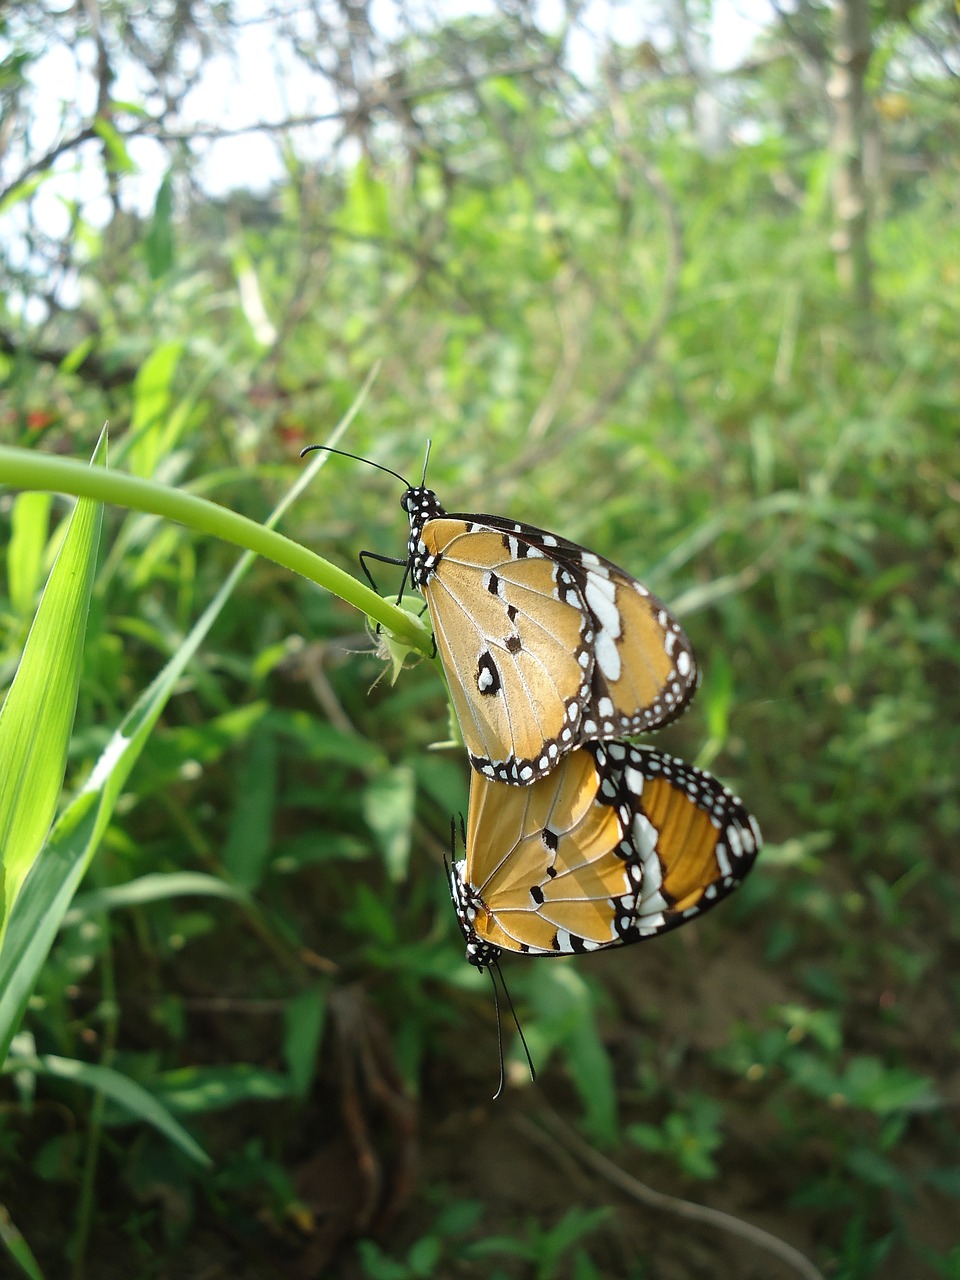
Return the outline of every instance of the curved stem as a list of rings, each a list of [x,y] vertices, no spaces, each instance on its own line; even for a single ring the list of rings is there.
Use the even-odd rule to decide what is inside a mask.
[[[89,467],[86,463],[13,447],[0,446],[0,485],[70,494],[158,515],[254,552],[317,583],[375,620],[399,640],[427,656],[433,652],[428,630],[411,614],[385,600],[349,574],[299,544],[227,508],[195,495],[127,474]]]

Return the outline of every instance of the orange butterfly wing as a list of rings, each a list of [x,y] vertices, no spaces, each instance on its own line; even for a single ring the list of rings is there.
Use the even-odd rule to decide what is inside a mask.
[[[424,520],[411,539],[415,581],[424,595],[465,742],[474,768],[492,778],[525,785],[549,773],[561,755],[580,743],[650,730],[671,721],[685,708],[696,688],[698,673],[689,642],[666,606],[617,566],[553,534],[491,516],[442,515]]]
[[[739,800],[712,775],[652,749],[616,742],[590,744],[565,756],[552,773],[526,788],[511,787],[473,774],[465,857],[454,868],[451,887],[472,962],[483,967],[501,950],[556,955],[633,943],[676,927],[720,902],[741,883],[756,859],[761,841],[758,825]]]

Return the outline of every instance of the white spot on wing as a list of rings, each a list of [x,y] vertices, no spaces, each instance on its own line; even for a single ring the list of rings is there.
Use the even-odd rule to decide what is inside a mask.
[[[634,795],[638,796],[642,795],[644,784],[644,776],[640,771],[628,766],[624,771],[624,778],[628,787]]]
[[[621,635],[621,617],[615,601],[616,588],[614,583],[598,579],[594,573],[587,578],[585,596],[588,604],[600,622],[602,629],[608,631],[615,637]]]
[[[595,645],[595,653],[597,662],[604,676],[612,684],[619,680],[621,673],[621,664],[619,652],[613,635],[605,629],[598,635]]]
[[[656,846],[659,836],[659,832],[645,815],[639,813],[634,820],[634,845],[641,861],[645,863],[655,855]]]
[[[732,869],[726,846],[722,842],[718,842],[714,852],[718,867],[722,877],[729,877],[732,873]]]

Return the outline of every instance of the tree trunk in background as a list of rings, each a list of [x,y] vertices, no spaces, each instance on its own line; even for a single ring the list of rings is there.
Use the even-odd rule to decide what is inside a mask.
[[[868,0],[836,0],[836,35],[832,69],[827,88],[834,112],[830,147],[834,162],[833,194],[834,216],[833,244],[839,279],[863,311],[869,311],[872,300],[872,264],[868,246],[869,213],[864,171],[864,156],[866,131],[864,82],[871,53],[871,38]]]

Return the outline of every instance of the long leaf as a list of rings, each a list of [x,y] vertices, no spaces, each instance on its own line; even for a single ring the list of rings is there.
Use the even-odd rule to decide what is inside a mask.
[[[54,817],[62,786],[82,671],[83,644],[99,546],[103,505],[82,499],[76,504],[27,639],[19,665],[0,714],[0,939],[5,932],[17,894],[43,846]],[[104,429],[94,453],[91,465],[106,465],[106,433]]]
[[[239,581],[256,557],[245,552],[175,654],[135,704],[111,738],[81,792],[62,815],[23,886],[0,950],[0,1062],[6,1056],[51,945],[109,822],[122,789],[185,667],[197,652]],[[318,454],[266,523],[274,524],[311,480],[328,455]],[[353,407],[331,437],[332,444],[344,433],[373,380],[369,378]]]
[[[245,890],[208,873],[190,872],[147,874],[132,881],[95,890],[77,896],[64,921],[66,925],[74,924],[83,918],[126,907],[142,905],[151,902],[190,895],[224,898],[249,903],[249,896]]]
[[[196,1162],[208,1166],[213,1163],[200,1146],[157,1098],[141,1085],[114,1069],[56,1055],[45,1055],[23,1058],[12,1054],[3,1068],[6,1073],[26,1070],[38,1075],[44,1075],[79,1084],[100,1093],[123,1108],[133,1118],[152,1125]]]
[[[0,1241],[25,1275],[31,1280],[44,1280],[43,1274],[25,1239],[13,1222],[5,1206],[0,1205]]]

